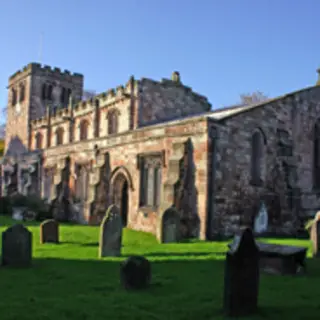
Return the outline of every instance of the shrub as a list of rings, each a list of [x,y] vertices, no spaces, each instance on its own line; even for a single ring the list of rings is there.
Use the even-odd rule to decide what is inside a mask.
[[[25,207],[36,214],[36,220],[39,221],[43,221],[43,220],[52,218],[52,217],[49,211],[49,206],[44,200],[39,197],[35,195],[25,196],[21,194],[17,194],[11,197],[11,206],[20,207]]]

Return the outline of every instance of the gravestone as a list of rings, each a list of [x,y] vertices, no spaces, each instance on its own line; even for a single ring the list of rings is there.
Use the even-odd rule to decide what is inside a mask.
[[[224,309],[227,315],[233,317],[242,316],[246,316],[256,312],[258,302],[259,280],[260,273],[259,270],[259,251],[257,246],[251,229],[246,227],[240,234],[236,235],[232,245],[226,256],[225,267],[224,294]]]
[[[48,219],[50,220],[46,220],[40,224],[40,242],[41,244],[48,243],[59,243],[59,226],[58,222],[53,219]]]
[[[8,228],[8,229],[2,233],[2,266],[23,267],[27,267],[31,265],[32,259],[32,233],[20,223]]]
[[[313,222],[312,227],[311,225],[310,239],[312,243],[312,249],[313,257],[320,257],[320,221],[318,218],[316,221],[316,218]]]
[[[179,212],[173,207],[169,207],[164,213],[162,217],[161,226],[161,237],[162,243],[171,243],[178,242],[180,237],[179,236],[180,219]]]
[[[110,256],[121,256],[122,236],[122,221],[121,217],[120,212],[117,206],[111,205],[108,209],[105,216],[102,221],[100,227],[99,253],[99,258]]]
[[[255,233],[259,234],[264,232],[267,231],[268,227],[268,216],[267,209],[264,203],[262,202],[260,209],[255,219],[254,224],[254,233]]]
[[[150,285],[151,277],[151,265],[149,261],[145,257],[141,256],[132,256],[127,259],[121,264],[120,275],[121,283],[124,288],[128,290],[141,289],[145,289]]]

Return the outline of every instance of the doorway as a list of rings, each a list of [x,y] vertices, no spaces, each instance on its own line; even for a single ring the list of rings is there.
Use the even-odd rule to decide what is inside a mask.
[[[113,192],[113,202],[119,209],[122,220],[123,227],[126,227],[128,223],[128,207],[129,197],[128,190],[129,190],[128,186],[128,182],[125,176],[121,173],[119,173],[116,177],[114,181]]]

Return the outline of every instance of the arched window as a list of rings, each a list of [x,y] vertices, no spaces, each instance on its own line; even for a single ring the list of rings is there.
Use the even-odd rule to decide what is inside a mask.
[[[68,104],[72,93],[72,92],[70,88],[66,90],[66,101]]]
[[[52,85],[48,85],[47,94],[47,100],[52,100],[52,94],[53,86]]]
[[[35,137],[35,143],[36,149],[42,149],[43,147],[43,135],[39,132],[38,132]]]
[[[16,105],[17,101],[17,93],[15,89],[13,88],[12,87],[11,92],[12,106]]]
[[[25,98],[25,85],[21,83],[20,85],[19,100],[21,102],[23,102]]]
[[[264,137],[263,133],[259,130],[256,130],[253,134],[251,138],[251,180],[252,184],[257,185],[261,185],[263,180],[262,177],[263,162],[264,152]]]
[[[60,96],[60,100],[61,104],[65,104],[67,102],[66,95],[66,89],[63,87],[61,90]]]
[[[56,145],[59,146],[57,145],[62,145],[64,141],[64,129],[61,127],[57,129],[56,132]]]
[[[86,165],[76,165],[75,172],[76,176],[75,187],[75,194],[77,201],[84,202],[87,200],[88,196],[89,177],[89,173],[88,168]]]
[[[85,140],[89,139],[88,138],[88,136],[89,122],[86,120],[82,120],[80,123],[79,128],[80,132],[79,137],[80,137],[80,141]]]
[[[315,189],[319,189],[320,187],[320,120],[318,120],[315,125],[314,128],[313,147],[314,150],[313,155],[313,185]]]
[[[42,86],[42,100],[46,100],[47,96],[47,86],[48,85],[44,84]]]
[[[118,133],[118,111],[116,110],[112,110],[108,112],[108,134],[114,134]]]

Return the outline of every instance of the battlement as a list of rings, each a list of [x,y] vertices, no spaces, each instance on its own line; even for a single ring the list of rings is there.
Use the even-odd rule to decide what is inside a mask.
[[[116,88],[110,89],[95,96],[90,99],[85,101],[81,101],[75,104],[70,101],[67,107],[59,108],[54,112],[50,111],[50,106],[47,111],[50,112],[51,120],[51,125],[65,121],[71,119],[72,113],[75,118],[84,114],[86,114],[94,111],[96,107],[101,108],[105,108],[118,102],[129,98],[137,92],[137,83],[133,76],[131,76],[126,84],[117,86]],[[48,124],[48,120],[49,114],[47,113],[44,117],[37,119],[31,121],[32,128],[36,129]],[[70,111],[73,109],[73,112]]]
[[[51,118],[51,123],[52,125],[63,122],[70,120],[71,120],[71,112],[70,108],[63,108],[56,110],[56,112],[52,113]]]
[[[42,65],[38,63],[29,63],[29,64],[25,66],[21,69],[19,70],[9,77],[10,82],[14,80],[18,77],[20,77],[30,73],[45,73],[46,75],[51,74],[60,77],[69,77],[78,78],[82,80],[84,76],[82,74],[78,73],[72,73],[68,70],[66,70],[62,71],[60,68],[56,67],[51,67],[47,65]]]

